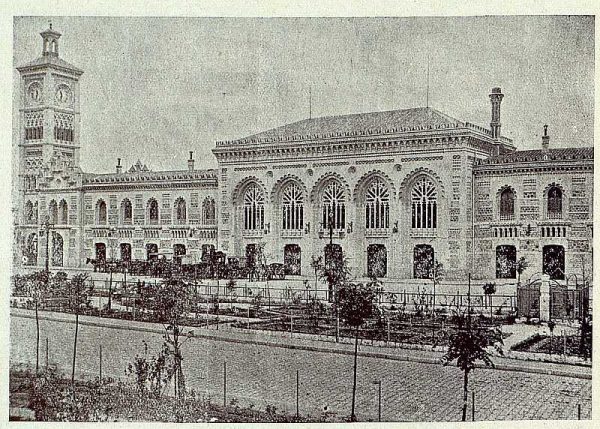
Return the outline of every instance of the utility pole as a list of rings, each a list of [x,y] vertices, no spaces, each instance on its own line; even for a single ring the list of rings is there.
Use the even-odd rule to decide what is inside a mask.
[[[329,249],[330,264],[334,262],[333,259],[333,240],[334,218],[334,210],[336,206],[332,205],[329,212],[328,217],[328,225],[330,238]],[[336,339],[336,343],[339,342],[339,313],[338,302],[337,285],[332,285],[331,290],[334,294],[334,299],[336,318],[336,333],[335,337]]]

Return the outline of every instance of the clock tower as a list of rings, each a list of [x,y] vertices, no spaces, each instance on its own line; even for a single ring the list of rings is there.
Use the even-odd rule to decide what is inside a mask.
[[[59,41],[61,34],[52,28],[51,23],[49,28],[41,33],[42,39],[42,56],[33,61],[17,68],[21,75],[20,90],[19,149],[21,189],[27,192],[42,188],[62,187],[69,183],[74,184],[76,174],[79,170],[80,140],[79,79],[83,71],[65,61],[59,57]]]

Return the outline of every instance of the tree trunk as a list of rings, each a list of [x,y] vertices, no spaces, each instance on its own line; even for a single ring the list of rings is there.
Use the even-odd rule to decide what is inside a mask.
[[[38,306],[38,302],[36,298],[35,303],[35,307],[36,329],[36,375],[38,375],[39,371],[39,348],[40,334],[39,323]]]
[[[358,340],[359,326],[356,327],[355,340],[354,360],[353,383],[352,398],[351,421],[356,423],[357,419],[355,413],[355,399],[356,395],[357,367],[357,362]]]
[[[73,354],[72,369],[72,373],[71,382],[73,391],[75,390],[74,385],[75,372],[76,362],[77,340],[78,334],[78,320],[79,312],[77,307],[76,309],[76,323],[75,332],[74,343]]]
[[[465,368],[464,373],[463,395],[463,404],[462,417],[462,421],[466,421],[467,412],[468,400],[468,374],[469,370]]]

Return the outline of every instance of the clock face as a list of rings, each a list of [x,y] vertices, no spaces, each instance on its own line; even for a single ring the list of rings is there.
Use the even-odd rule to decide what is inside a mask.
[[[73,97],[71,89],[67,86],[65,85],[61,85],[57,88],[56,92],[55,97],[56,102],[61,105],[69,105],[72,103]]]
[[[30,101],[35,102],[40,102],[42,99],[42,87],[40,83],[38,82],[32,82],[34,83],[30,84],[27,90],[27,95]]]

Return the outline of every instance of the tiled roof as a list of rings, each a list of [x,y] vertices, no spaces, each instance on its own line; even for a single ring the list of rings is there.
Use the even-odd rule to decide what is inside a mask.
[[[379,134],[387,133],[393,131],[405,131],[427,129],[450,128],[465,126],[465,123],[438,111],[432,108],[422,107],[407,109],[353,114],[306,119],[269,130],[233,141],[237,143],[254,142],[268,140],[304,140],[312,136],[333,136],[354,135],[366,133]]]
[[[508,163],[512,164],[517,163],[538,162],[543,161],[549,162],[556,161],[593,159],[594,153],[593,147],[581,147],[579,148],[560,148],[550,149],[546,151],[542,149],[518,151],[491,157],[478,161],[478,165],[484,165],[503,164]]]
[[[46,66],[54,66],[60,68],[67,69],[75,72],[80,74],[84,71],[58,57],[49,55],[40,57],[24,65],[17,67],[18,70],[37,67]]]
[[[217,175],[216,170],[212,169],[198,170],[191,171],[187,170],[171,171],[140,171],[132,173],[127,172],[125,173],[98,174],[84,179],[84,183],[87,185],[113,183],[136,183],[147,182],[170,181],[201,180],[217,180]]]

